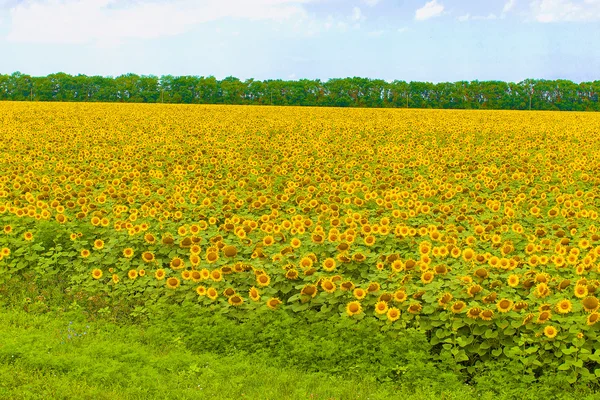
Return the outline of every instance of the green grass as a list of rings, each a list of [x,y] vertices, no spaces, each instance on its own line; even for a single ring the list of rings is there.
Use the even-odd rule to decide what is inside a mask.
[[[290,368],[282,368],[269,365],[268,360],[258,359],[244,353],[223,356],[209,352],[192,352],[177,338],[154,334],[150,336],[143,328],[132,325],[117,326],[106,322],[69,322],[70,317],[53,314],[30,314],[20,311],[1,309],[0,314],[0,387],[0,399],[235,399],[389,399],[400,398],[431,399],[438,398],[434,392],[399,390],[391,384],[383,384],[362,379],[359,374],[353,379],[331,376],[324,373],[309,373]],[[474,393],[466,387],[463,392],[447,394],[446,399],[470,398]]]
[[[308,353],[313,354],[321,345],[306,343],[306,328],[297,322],[293,325],[295,334],[301,343],[287,348],[290,352],[287,364],[281,352],[285,346],[275,340],[271,341],[272,351],[254,345],[263,339],[252,324],[229,324],[218,318],[213,321],[199,316],[185,318],[171,314],[170,320],[157,320],[141,325],[126,320],[116,324],[106,319],[88,321],[80,311],[36,313],[0,306],[0,399],[278,399],[444,399],[448,400],[469,399],[594,399],[598,396],[590,388],[562,386],[555,382],[540,382],[527,386],[490,364],[489,371],[481,371],[472,386],[461,383],[461,374],[449,372],[445,364],[434,365],[421,359],[424,350],[415,349],[404,365],[411,364],[406,374],[387,382],[378,381],[359,364],[342,375],[333,373],[330,365],[323,366],[322,371],[308,368],[302,362]],[[321,335],[322,346],[343,348],[350,338],[340,331],[339,341]],[[272,335],[278,332],[281,340],[286,341],[285,320],[282,326],[272,325]],[[217,347],[218,342],[240,344]],[[247,343],[240,339],[243,333],[251,339]],[[350,352],[348,358],[358,360],[356,354]],[[186,319],[195,329],[181,324]],[[415,340],[408,335],[404,340]],[[437,367],[440,375],[434,375]],[[181,335],[182,330],[190,333]]]

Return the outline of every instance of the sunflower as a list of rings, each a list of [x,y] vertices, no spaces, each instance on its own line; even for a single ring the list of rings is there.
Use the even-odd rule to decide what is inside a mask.
[[[132,269],[128,271],[128,278],[132,280],[137,278],[138,276],[138,271],[136,269]]]
[[[281,304],[282,304],[281,300],[280,300],[277,298],[270,298],[267,302],[266,304],[269,309],[274,310]]]
[[[383,301],[387,303],[392,300],[393,297],[392,294],[388,293],[384,293],[379,296],[378,301]]]
[[[558,332],[558,329],[551,325],[549,325],[545,327],[543,331],[545,336],[551,339],[552,339],[557,336]]]
[[[262,287],[265,287],[270,285],[271,279],[268,275],[264,274],[261,274],[256,277],[257,284]]]
[[[507,284],[511,287],[517,287],[519,283],[519,276],[513,274],[509,276],[507,280]]]
[[[201,246],[195,244],[190,247],[190,253],[193,255],[199,255],[201,251]]]
[[[170,262],[169,267],[170,265],[171,269],[176,270],[182,269],[185,267],[185,263],[184,262],[181,258],[177,257],[174,257]]]
[[[120,280],[119,276],[115,274],[113,274],[111,279],[114,284],[118,283]]]
[[[131,258],[134,254],[134,250],[131,248],[125,248],[123,251],[123,256],[126,258]]]
[[[451,293],[447,292],[446,291],[438,300],[438,302],[439,306],[444,307],[453,299],[453,295]]]
[[[273,236],[269,235],[268,235],[263,238],[262,242],[264,246],[269,246],[273,244],[274,244],[275,241]]]
[[[239,306],[243,304],[244,300],[241,296],[236,294],[230,297],[229,296],[228,302],[230,305],[235,306]]]
[[[8,225],[4,226],[3,232],[6,234],[10,234],[13,230],[12,226],[11,225]]]
[[[148,233],[144,235],[144,239],[146,243],[151,244],[155,244],[156,242],[156,238],[152,234]]]
[[[306,296],[315,297],[317,293],[317,288],[316,286],[311,284],[306,284],[301,290],[301,294]]]
[[[513,303],[514,302],[505,298],[497,302],[497,310],[501,313],[506,313],[512,310]]]
[[[217,252],[213,251],[208,251],[205,257],[206,261],[210,264],[215,263],[219,258],[219,256]]]
[[[346,307],[346,312],[348,316],[352,316],[360,314],[362,311],[362,307],[359,301],[353,301],[349,303],[348,303]]]
[[[103,240],[99,239],[96,239],[94,242],[94,249],[101,250],[99,249],[103,249],[105,244]]]
[[[218,282],[222,281],[223,277],[222,273],[220,269],[215,269],[210,272],[210,279],[214,281],[214,282]]]
[[[296,238],[292,238],[291,243],[290,241],[290,246],[294,249],[296,249],[300,247],[302,243],[301,243],[300,239]]]
[[[515,311],[520,312],[520,311],[528,308],[528,303],[524,301],[519,301],[514,304],[513,309]]]
[[[300,267],[303,269],[308,269],[312,267],[313,263],[312,259],[309,257],[303,257],[300,261]]]
[[[395,292],[393,296],[393,301],[399,303],[400,303],[404,302],[407,298],[408,297],[405,291],[403,290],[399,290]]]
[[[396,273],[404,271],[405,268],[405,264],[399,259],[397,259],[393,261],[391,265],[392,271],[396,272]]]
[[[224,255],[229,258],[232,258],[236,256],[237,254],[237,249],[236,247],[231,245],[226,245],[228,246],[224,246],[222,250]]]
[[[166,284],[167,288],[171,289],[175,289],[179,287],[180,285],[180,281],[178,278],[174,277],[171,277],[166,280]]]
[[[481,312],[479,315],[482,320],[491,321],[494,315],[494,311],[492,310],[487,309],[482,311]]]
[[[30,241],[33,240],[33,235],[32,233],[28,231],[29,232],[25,232],[23,236],[26,241]]]
[[[190,272],[190,275],[193,282],[199,282],[202,280],[202,276],[200,272],[201,271],[194,270]]]
[[[218,293],[216,289],[211,287],[207,289],[206,294],[206,295],[209,299],[214,301],[218,296]]]
[[[191,254],[189,258],[190,264],[193,266],[191,267],[196,267],[200,265],[201,259],[199,255],[197,254]],[[183,265],[181,268],[185,267],[184,266],[184,263]]]
[[[157,269],[155,273],[155,277],[157,280],[161,280],[165,278],[166,274],[164,269]]]
[[[337,287],[337,286],[334,282],[329,279],[323,279],[321,282],[321,287],[325,292],[330,293],[334,293]]]
[[[546,283],[539,283],[536,287],[535,292],[534,290],[534,295],[539,298],[543,298],[548,297],[551,293],[550,289]]]
[[[422,305],[419,303],[414,302],[416,303],[411,303],[408,308],[407,311],[412,314],[418,314],[420,313],[422,309]]]
[[[424,284],[428,284],[432,282],[434,278],[435,274],[433,271],[425,271],[421,276],[421,280]]]
[[[345,281],[341,283],[340,288],[341,290],[348,291],[353,290],[355,287],[354,283],[351,281]]]
[[[181,272],[182,279],[185,280],[190,280],[191,278],[191,271],[187,270],[185,270]]]
[[[594,324],[600,320],[600,313],[596,312],[593,312],[589,314],[587,318],[587,325],[590,326],[594,325]]]
[[[200,296],[205,296],[207,292],[207,289],[203,286],[198,286],[196,289],[196,293]]]
[[[577,284],[574,289],[574,293],[577,298],[583,298],[587,296],[588,294],[588,289],[586,285],[581,284]]]
[[[382,301],[378,301],[375,305],[375,312],[380,315],[386,314],[388,310],[388,306],[386,302]]]
[[[92,277],[97,280],[101,278],[103,274],[102,270],[101,270],[97,268],[92,270]]]
[[[356,299],[361,300],[365,298],[368,292],[361,288],[357,288],[353,290],[353,294]]]
[[[393,322],[399,319],[400,315],[400,311],[398,308],[392,307],[390,308],[389,308],[386,314],[388,320],[392,322]]]
[[[539,313],[537,318],[535,322],[538,324],[543,324],[550,320],[552,316],[552,313],[549,311],[543,311]]]
[[[153,262],[155,259],[154,253],[147,251],[143,253],[142,254],[142,260],[147,263]]]
[[[81,250],[80,254],[82,258],[86,258],[90,256],[91,253],[90,252],[88,249],[84,249],[82,250]]]
[[[476,270],[474,274],[475,276],[481,279],[485,279],[489,276],[489,272],[484,268],[480,268]]]
[[[370,282],[367,288],[367,292],[369,293],[373,293],[379,291],[381,287],[381,285],[377,282]]]
[[[456,314],[460,313],[464,310],[466,306],[465,302],[459,300],[454,303],[451,308],[452,313]]]
[[[471,319],[475,319],[479,317],[481,312],[481,309],[478,307],[473,307],[468,310],[466,316]]]
[[[249,291],[249,296],[251,299],[251,300],[256,302],[260,300],[260,294],[257,288],[253,287],[251,287]]]
[[[479,285],[471,285],[467,290],[468,295],[472,297],[481,292],[484,289]]]
[[[572,311],[572,304],[570,300],[564,299],[558,302],[555,307],[556,311],[560,314],[566,314]]]
[[[473,260],[474,259],[476,254],[475,253],[471,248],[467,248],[463,250],[462,255],[464,261],[469,262]]]
[[[593,312],[597,311],[600,305],[598,300],[597,298],[593,296],[589,296],[589,297],[584,298],[582,302],[584,309],[587,312]]]

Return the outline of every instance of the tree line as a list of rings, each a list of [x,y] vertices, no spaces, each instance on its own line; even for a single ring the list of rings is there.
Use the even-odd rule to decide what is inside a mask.
[[[388,81],[360,77],[332,79],[326,81],[305,79],[295,80],[241,80],[232,76],[219,80],[212,76],[162,76],[127,74],[116,77],[73,75],[58,73],[38,77],[16,72],[9,75],[0,75],[0,100],[27,101],[51,101],[214,104],[327,106],[350,107],[476,109],[600,111],[600,81],[576,83],[568,80],[540,80],[528,79],[517,83],[498,81],[468,81],[435,83],[423,82]]]

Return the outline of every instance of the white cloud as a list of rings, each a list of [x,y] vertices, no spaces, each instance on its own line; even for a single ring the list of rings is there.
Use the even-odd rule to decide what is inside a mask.
[[[354,7],[352,11],[352,15],[351,18],[353,21],[360,21],[364,19],[365,18],[362,13],[360,8],[358,7]]]
[[[363,3],[370,7],[373,7],[377,5],[382,0],[362,0]]]
[[[431,0],[425,4],[422,8],[417,9],[415,15],[415,19],[419,21],[427,20],[428,19],[439,16],[443,13],[444,9],[443,5],[437,2],[437,0]]]
[[[502,13],[506,13],[513,9],[516,3],[516,0],[507,0],[503,8]]]
[[[280,21],[305,18],[307,14],[303,5],[314,0],[254,0],[250,2],[246,0],[222,0],[218,1],[204,0],[141,0],[134,2],[127,0],[27,0],[14,5],[9,11],[10,25],[7,40],[15,42],[56,43],[109,43],[132,38],[153,38],[183,33],[194,25],[225,18]]]
[[[398,29],[397,32],[400,33],[404,33],[410,30],[409,29],[408,27],[402,27]]]
[[[498,18],[495,14],[491,13],[486,16],[482,16],[478,15],[472,16],[468,13],[466,14],[458,17],[457,19],[461,22],[465,22],[471,20],[494,20]]]
[[[531,11],[533,19],[539,22],[545,23],[556,22],[583,22],[600,21],[600,0],[585,0],[581,1],[563,0],[534,0],[531,5]]]

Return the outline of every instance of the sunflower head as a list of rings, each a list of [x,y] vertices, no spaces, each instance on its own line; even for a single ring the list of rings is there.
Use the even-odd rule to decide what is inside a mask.
[[[348,316],[352,316],[360,314],[362,311],[362,307],[359,301],[353,301],[349,303],[348,303],[346,307],[346,311]]]
[[[280,300],[277,298],[270,298],[267,302],[267,307],[270,309],[274,310],[281,304],[282,304],[281,300]]]
[[[466,305],[464,302],[459,300],[454,303],[451,308],[451,311],[456,314],[460,313],[465,309]]]
[[[92,271],[92,277],[97,280],[101,278],[103,274],[102,270],[101,270],[97,268]]]
[[[543,332],[545,336],[551,339],[557,336],[558,333],[558,329],[551,325],[549,325],[545,327]]]
[[[400,311],[398,308],[392,307],[390,308],[389,308],[386,314],[388,320],[392,322],[398,320],[400,316]]]
[[[388,306],[386,302],[382,301],[378,301],[375,305],[375,312],[380,315],[386,314],[388,310]]]
[[[582,303],[586,312],[593,312],[598,310],[600,304],[597,298],[593,296],[590,296],[583,299]]]

